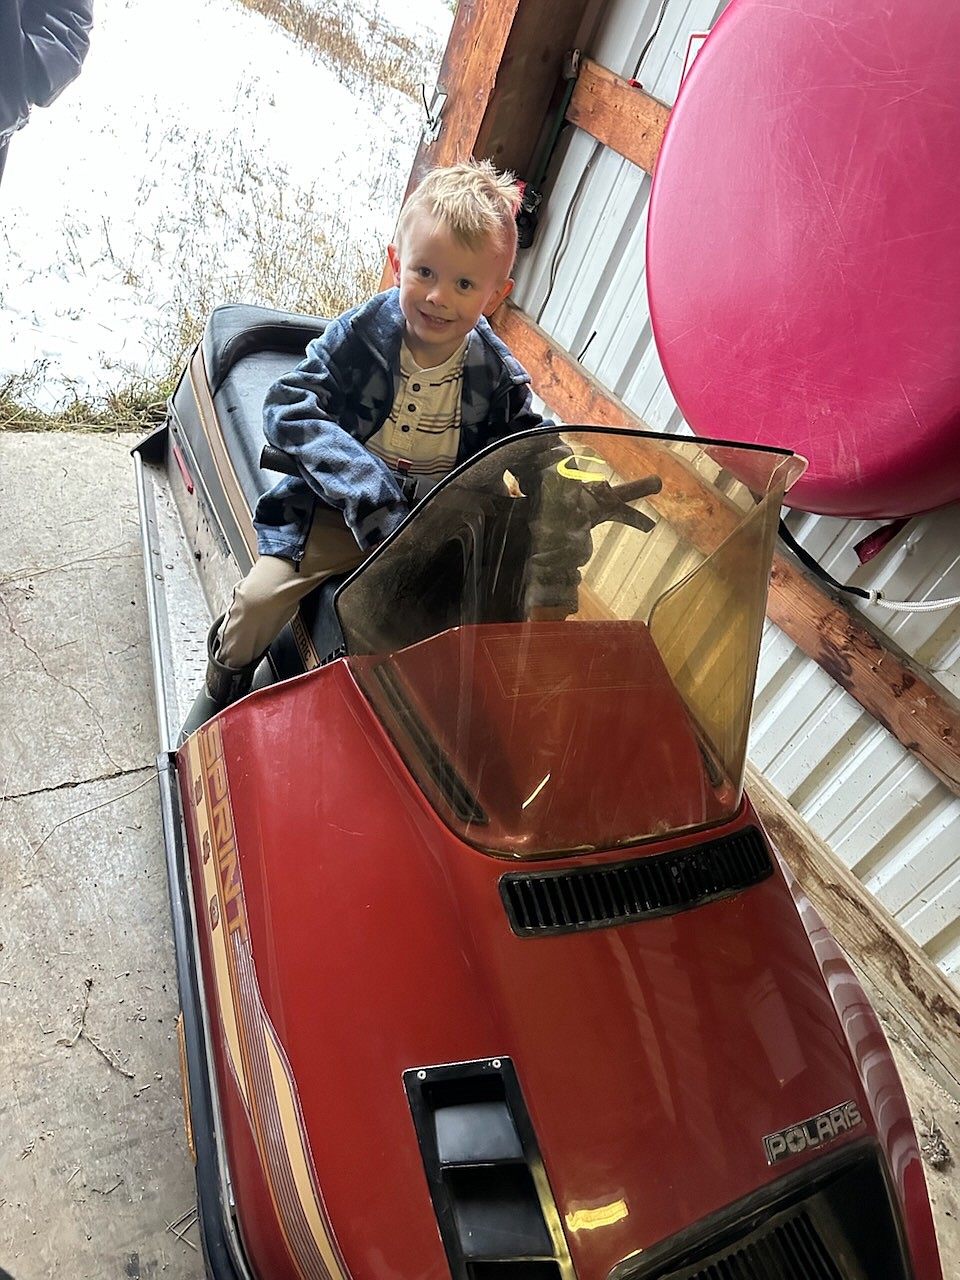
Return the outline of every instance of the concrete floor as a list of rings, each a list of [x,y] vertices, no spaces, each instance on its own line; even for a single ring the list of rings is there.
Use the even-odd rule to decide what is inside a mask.
[[[60,1274],[75,1280],[199,1279],[204,1273],[193,1217],[194,1182],[183,1130],[176,1027],[178,1007],[154,761],[158,747],[130,440],[68,434],[0,433],[0,826],[0,1263],[18,1280],[40,1280]],[[960,1109],[897,1038],[895,1017],[886,1021],[925,1146],[948,1163],[927,1171],[947,1280],[960,1275],[960,1179],[951,1154],[960,1151]]]
[[[195,1280],[204,1274],[196,1225],[176,1237],[195,1203],[193,1172],[184,1137],[176,1027],[178,1007],[155,768],[157,746],[131,441],[68,434],[0,435],[0,797],[0,1263],[18,1280],[43,1280],[58,1274],[82,1280],[165,1276],[173,1280]]]

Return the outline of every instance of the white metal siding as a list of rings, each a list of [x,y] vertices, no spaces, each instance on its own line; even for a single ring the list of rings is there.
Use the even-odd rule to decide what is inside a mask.
[[[768,623],[762,650],[750,751],[753,761],[945,971],[960,974],[960,801],[773,625]],[[652,337],[645,281],[646,214],[652,179],[578,130],[567,127],[552,165],[536,242],[519,260],[515,300],[655,430],[687,432],[665,379]],[[788,521],[795,535],[839,581],[883,590],[890,599],[921,600],[960,596],[960,507],[917,518],[880,554],[861,567],[852,547],[878,524],[790,513]],[[709,30],[725,5],[708,0],[667,0],[659,29],[639,70],[636,62],[661,13],[661,0],[614,0],[587,55],[624,77],[639,79],[646,90],[669,105],[675,100],[690,33]],[[960,694],[960,609],[920,614],[895,613],[865,605],[872,622],[952,692]]]

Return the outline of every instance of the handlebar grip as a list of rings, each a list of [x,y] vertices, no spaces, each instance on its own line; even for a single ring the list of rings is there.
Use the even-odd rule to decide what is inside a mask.
[[[612,485],[605,481],[583,485],[583,494],[591,523],[595,526],[609,520],[628,525],[644,532],[650,532],[655,526],[655,521],[644,513],[630,506],[630,502],[660,492],[662,488],[662,479],[656,475],[649,475],[630,482]]]
[[[662,479],[656,475],[650,475],[633,481],[611,486],[611,492],[620,502],[629,502],[658,493],[662,490]]]
[[[294,476],[300,475],[293,457],[275,446],[268,443],[262,449],[259,462],[260,468]]]

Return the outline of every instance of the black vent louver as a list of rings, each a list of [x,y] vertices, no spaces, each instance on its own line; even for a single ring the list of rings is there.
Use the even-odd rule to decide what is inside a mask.
[[[802,1212],[781,1223],[769,1232],[690,1271],[682,1273],[686,1280],[753,1280],[769,1277],[779,1280],[844,1280],[844,1275],[827,1254],[825,1245],[808,1214]]]
[[[575,1280],[568,1249],[535,1136],[511,1060],[507,1057],[411,1069],[403,1075],[437,1220],[453,1280]]]
[[[764,838],[758,829],[753,827],[700,845],[605,866],[555,871],[508,874],[500,879],[500,891],[513,931],[522,937],[623,925],[649,917],[680,912],[735,893],[758,883],[771,874],[774,867]]]

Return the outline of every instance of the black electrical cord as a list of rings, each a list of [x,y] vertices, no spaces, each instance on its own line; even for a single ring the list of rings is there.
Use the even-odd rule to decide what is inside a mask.
[[[566,248],[566,239],[575,206],[582,192],[586,177],[603,147],[602,143],[597,142],[578,180],[576,188],[567,208],[559,240],[551,262],[547,289],[536,318],[540,321],[548,303],[557,277],[560,262]],[[632,79],[637,80],[644,60],[660,29],[669,1],[663,0],[655,25],[641,50],[636,63]],[[556,142],[555,137],[551,149],[551,154]],[[541,168],[546,172],[546,161]]]
[[[821,566],[810,553],[805,550],[796,540],[782,519],[779,522],[779,535],[782,540],[799,560],[818,577],[829,584],[837,590],[868,600],[872,600],[876,594],[861,588],[840,583]]]
[[[558,273],[560,263],[567,246],[567,237],[574,212],[584,189],[587,177],[603,147],[603,143],[595,142],[591,154],[578,178],[576,187],[566,209],[559,239],[551,261],[547,289],[536,316],[537,323],[541,322],[547,305],[551,297]]]
[[[650,35],[646,41],[639,55],[633,74],[633,80],[637,80],[639,77],[640,70],[645,57],[658,33],[664,17],[669,0],[663,0],[658,18],[654,27]]]

